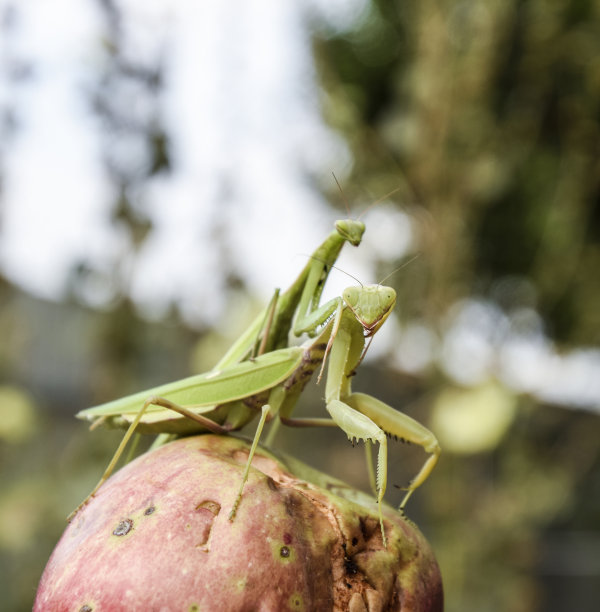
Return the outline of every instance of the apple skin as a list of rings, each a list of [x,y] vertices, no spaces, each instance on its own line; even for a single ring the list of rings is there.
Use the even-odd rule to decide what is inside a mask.
[[[383,547],[375,500],[290,458],[280,459],[259,447],[234,520],[228,518],[248,455],[249,445],[238,438],[206,434],[177,440],[139,457],[111,477],[71,521],[52,554],[40,581],[33,612],[52,611],[93,612],[126,610],[163,611],[223,611],[348,610],[352,612],[392,610],[427,612],[443,611],[441,574],[431,549],[415,525],[391,508],[384,508],[387,549]]]

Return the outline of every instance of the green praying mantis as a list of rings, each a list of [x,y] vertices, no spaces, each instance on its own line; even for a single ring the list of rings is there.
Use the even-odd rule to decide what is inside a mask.
[[[282,294],[276,291],[268,307],[258,315],[209,373],[148,390],[89,409],[81,411],[77,416],[93,423],[93,427],[101,423],[111,427],[129,428],[141,405],[151,396],[170,397],[180,401],[189,399],[184,390],[191,388],[193,397],[209,397],[212,389],[221,400],[212,410],[206,410],[201,423],[157,406],[146,415],[142,413],[137,420],[137,432],[160,434],[158,444],[167,440],[170,435],[184,435],[208,430],[217,433],[235,431],[253,419],[256,414],[256,404],[249,400],[265,385],[278,380],[268,376],[266,381],[261,379],[260,373],[269,370],[272,361],[279,362],[282,356],[265,357],[271,352],[287,346],[291,330],[298,336],[305,332],[314,333],[314,316],[318,309],[321,295],[329,273],[346,242],[358,247],[366,227],[359,219],[336,220],[334,229],[314,252],[290,288]],[[100,480],[89,496],[68,516],[69,521],[86,504],[112,472],[130,436],[126,435]],[[224,395],[219,383],[219,373],[225,370],[229,373],[224,380],[229,389]],[[260,357],[257,364],[254,356]]]
[[[379,285],[349,288],[322,306],[318,305],[324,280],[344,241],[352,241],[338,233],[336,251],[330,245],[318,256],[327,255],[327,260],[316,259],[318,250],[292,287],[281,296],[287,300],[283,306],[276,301],[258,318],[212,371],[162,386],[80,412],[78,416],[87,420],[108,419],[114,425],[130,427],[98,485],[73,514],[89,500],[108,477],[129,439],[138,427],[144,431],[186,433],[192,428],[223,434],[240,428],[260,413],[260,417],[240,486],[228,517],[233,520],[240,503],[254,453],[266,421],[278,414],[282,423],[293,426],[333,426],[341,428],[351,440],[379,443],[375,488],[383,542],[386,542],[382,512],[382,503],[387,484],[387,434],[420,445],[430,455],[410,485],[400,506],[402,510],[410,496],[428,477],[438,460],[440,449],[435,436],[416,421],[371,396],[351,391],[351,378],[365,355],[365,339],[371,339],[389,316],[396,301],[396,292],[391,288]],[[325,399],[330,418],[294,419],[291,414],[305,386],[320,365],[320,379],[329,356]],[[315,337],[300,346],[276,348],[290,329],[297,333],[307,332]],[[255,336],[262,334],[261,346],[256,357],[248,358]],[[355,227],[359,243],[365,225]]]

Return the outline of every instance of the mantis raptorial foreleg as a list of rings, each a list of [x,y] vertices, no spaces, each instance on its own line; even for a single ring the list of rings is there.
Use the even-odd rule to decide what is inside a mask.
[[[406,488],[407,492],[399,506],[403,510],[411,494],[426,480],[433,470],[439,458],[441,451],[438,441],[431,431],[409,416],[399,412],[387,404],[369,395],[362,393],[353,393],[346,398],[347,405],[368,417],[382,429],[389,434],[406,442],[421,446],[430,455],[425,462],[418,474],[414,477]]]

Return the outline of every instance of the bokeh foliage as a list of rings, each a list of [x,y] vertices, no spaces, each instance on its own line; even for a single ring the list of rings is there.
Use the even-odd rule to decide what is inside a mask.
[[[600,172],[598,159],[600,95],[600,40],[598,36],[598,3],[590,1],[424,2],[374,2],[357,30],[333,34],[321,30],[314,46],[325,89],[324,108],[330,123],[343,132],[351,146],[355,162],[351,184],[365,186],[375,194],[404,183],[404,194],[396,199],[421,206],[428,212],[428,233],[422,245],[427,259],[427,277],[407,299],[428,304],[426,314],[434,323],[448,304],[463,296],[485,291],[494,280],[507,275],[524,275],[534,280],[538,304],[553,337],[568,344],[597,344],[600,336],[599,310],[589,306],[600,302],[600,285],[595,281],[598,262]]]
[[[403,271],[400,289],[403,318],[417,317],[443,335],[445,318],[452,305],[466,298],[482,300],[508,314],[527,308],[539,313],[546,337],[561,351],[598,346],[600,331],[599,235],[600,229],[600,5],[587,0],[474,2],[389,2],[371,1],[358,28],[341,32],[317,26],[314,48],[324,88],[323,107],[328,121],[344,134],[354,156],[350,185],[366,186],[374,195],[403,184],[402,195],[397,197],[418,222],[420,259]],[[438,552],[446,585],[447,610],[533,610],[592,609],[600,596],[600,535],[599,414],[573,412],[568,404],[557,407],[500,386],[512,423],[486,452],[447,452],[426,491],[427,530]],[[482,401],[482,388],[456,390],[436,369],[417,378],[418,391],[406,398],[407,381],[389,382],[390,400],[401,406],[403,398],[417,403],[416,417],[443,403],[456,425],[456,437],[468,437],[468,428],[489,417],[492,401]]]

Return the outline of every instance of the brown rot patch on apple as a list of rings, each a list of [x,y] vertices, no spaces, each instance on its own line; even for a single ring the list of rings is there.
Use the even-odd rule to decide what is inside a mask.
[[[286,514],[290,517],[294,517],[297,513],[302,511],[303,501],[301,497],[295,494],[290,494],[284,497],[284,506]]]
[[[90,606],[86,604],[80,607],[78,612],[93,612],[93,607]]]
[[[357,566],[355,562],[351,559],[345,556],[344,561],[344,567],[347,574],[352,575],[356,574],[359,571]]]
[[[133,528],[133,522],[130,518],[120,521],[116,528],[112,532],[112,534],[118,537],[126,536]]]
[[[280,549],[280,556],[284,558],[288,558],[290,555],[290,549],[287,547],[289,546],[282,546]]]
[[[143,514],[146,516],[148,516],[154,513],[156,509],[154,506],[150,506],[145,509]]]

